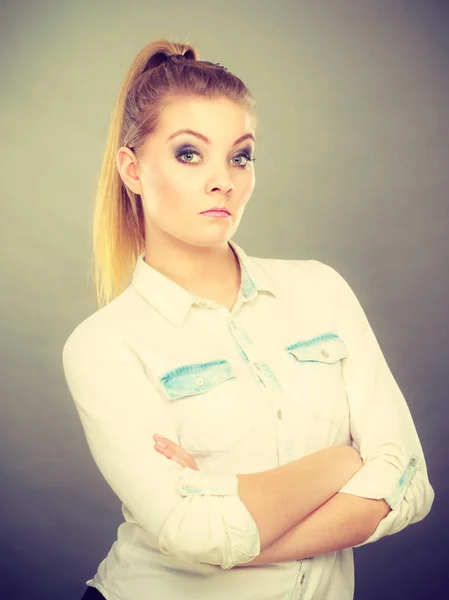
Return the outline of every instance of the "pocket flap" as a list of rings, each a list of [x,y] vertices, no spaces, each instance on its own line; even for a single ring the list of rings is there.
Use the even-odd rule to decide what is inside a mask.
[[[310,339],[299,341],[284,348],[300,362],[310,362],[333,363],[348,356],[348,350],[344,341],[336,334],[327,333]]]
[[[218,360],[205,363],[201,363],[189,364],[181,366],[169,371],[160,377],[160,381],[169,399],[175,399],[206,392],[222,381],[235,377],[232,367],[228,361],[224,360]]]

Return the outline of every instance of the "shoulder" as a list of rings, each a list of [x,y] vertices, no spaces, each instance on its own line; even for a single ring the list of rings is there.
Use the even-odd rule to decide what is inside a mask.
[[[366,325],[366,318],[364,310],[356,294],[345,278],[338,270],[326,263],[315,259],[277,259],[253,258],[255,265],[265,273],[267,277],[266,281],[273,281],[272,288],[277,298],[281,303],[286,315],[301,315],[301,320],[306,314],[309,325],[322,329],[330,330],[335,328],[346,333]]]
[[[120,347],[125,349],[130,323],[135,312],[136,296],[130,286],[108,304],[98,309],[76,325],[64,342],[62,352],[64,364],[68,362],[73,357],[95,357],[100,353],[109,353]]]
[[[330,265],[321,261],[314,259],[288,259],[252,257],[249,258],[256,271],[265,275],[276,285],[282,288],[291,289],[292,286],[304,290],[308,290],[311,292],[315,289],[322,291],[326,290],[331,293],[349,287],[347,281],[340,272]]]

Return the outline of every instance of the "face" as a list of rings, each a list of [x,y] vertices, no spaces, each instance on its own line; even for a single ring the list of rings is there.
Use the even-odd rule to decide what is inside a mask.
[[[255,136],[250,115],[241,107],[226,99],[208,99],[196,97],[184,97],[174,100],[162,114],[156,131],[149,135],[137,158],[128,148],[122,146],[117,155],[117,165],[122,178],[129,189],[141,196],[145,214],[146,239],[151,243],[163,236],[167,239],[174,238],[193,245],[206,247],[217,246],[225,243],[234,235],[255,186],[255,175],[253,163],[250,159],[254,157],[254,140],[250,137],[240,139],[244,136]],[[229,216],[219,218],[201,213],[215,207],[224,207],[230,212]],[[193,133],[176,133],[189,128]]]

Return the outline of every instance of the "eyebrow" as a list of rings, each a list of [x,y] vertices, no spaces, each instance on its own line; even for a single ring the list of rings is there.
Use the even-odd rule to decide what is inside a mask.
[[[189,134],[194,136],[204,141],[205,143],[210,144],[210,139],[200,133],[190,129],[184,129],[174,132],[168,139],[168,141],[181,134]],[[252,139],[255,143],[255,136],[251,133],[247,133],[235,140],[232,145],[233,147],[237,145],[241,142],[246,139]]]

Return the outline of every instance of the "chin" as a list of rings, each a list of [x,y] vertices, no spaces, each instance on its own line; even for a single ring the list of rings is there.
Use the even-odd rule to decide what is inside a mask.
[[[180,238],[186,243],[199,247],[210,247],[219,246],[227,244],[228,240],[232,238],[233,233],[229,230],[224,230],[220,233],[216,232],[214,234],[204,235],[199,234],[195,237],[189,236],[184,238]]]
[[[177,240],[186,244],[199,247],[212,247],[225,245],[233,236],[237,228],[238,223],[234,221],[230,223],[202,223],[200,227],[196,222],[194,226],[188,226],[187,222],[185,227],[174,230],[168,227],[164,228],[165,233],[174,240]]]

